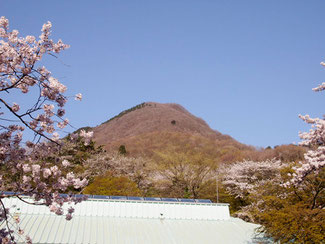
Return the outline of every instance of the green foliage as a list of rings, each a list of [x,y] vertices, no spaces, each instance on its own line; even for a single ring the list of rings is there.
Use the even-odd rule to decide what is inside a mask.
[[[266,211],[255,213],[258,218],[258,222],[263,226],[260,230],[275,241],[282,243],[287,243],[291,242],[298,243],[324,243],[325,239],[325,211],[322,209],[311,209],[309,205],[302,202],[302,201],[290,204],[286,199],[281,199],[275,196],[270,196],[265,198],[267,207]]]
[[[325,170],[323,169],[319,175],[309,175],[304,183],[298,187],[294,186],[285,188],[280,185],[270,182],[261,187],[257,190],[256,194],[250,196],[251,203],[250,213],[254,218],[256,222],[264,226],[259,230],[276,241],[283,243],[325,243],[325,191]],[[283,181],[289,180],[288,173],[292,172],[292,168],[287,168],[282,171],[283,177]]]
[[[119,148],[119,150],[118,150],[120,155],[126,155],[127,153],[125,145],[121,145]]]
[[[230,212],[232,214],[239,210],[242,206],[246,206],[247,204],[246,202],[239,198],[237,198],[228,193],[224,187],[223,186],[221,180],[219,180],[218,185],[218,189],[217,189],[216,180],[214,179],[209,179],[201,185],[199,195],[198,193],[198,198],[203,199],[209,199],[214,202],[224,203],[228,203]],[[217,199],[217,192],[218,190],[218,202]]]
[[[109,172],[107,172],[104,176],[100,176],[96,177],[92,183],[85,188],[83,192],[84,194],[99,195],[105,195],[126,196],[142,196],[141,192],[137,186],[135,182],[132,181],[125,176],[115,177]]]

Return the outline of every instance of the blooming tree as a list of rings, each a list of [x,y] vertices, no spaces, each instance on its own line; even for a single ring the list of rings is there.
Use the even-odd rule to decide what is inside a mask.
[[[8,196],[2,191],[10,191],[15,192],[13,196],[32,204],[42,204],[48,206],[49,210],[59,215],[65,214],[67,219],[71,219],[73,208],[69,208],[65,213],[63,207],[64,202],[75,203],[81,201],[71,195],[63,197],[59,192],[67,192],[72,189],[81,189],[87,184],[87,180],[78,178],[69,169],[70,163],[65,159],[60,158],[61,141],[57,131],[68,125],[69,121],[64,118],[65,112],[64,107],[68,99],[64,94],[67,88],[54,77],[41,63],[43,57],[47,55],[54,56],[69,47],[61,41],[54,42],[50,37],[52,24],[48,22],[42,26],[41,34],[38,39],[33,36],[20,37],[17,30],[9,31],[9,21],[4,17],[0,17],[0,121],[0,210],[0,225],[8,227],[0,230],[0,243],[15,243],[13,232],[9,227],[9,222],[10,209],[4,205],[3,199]],[[34,134],[33,140],[25,140],[22,132],[27,129]],[[92,134],[82,131],[83,140],[85,144],[89,143]],[[25,103],[19,104],[16,99],[23,98]],[[82,94],[77,94],[74,99],[81,100]],[[35,98],[29,106],[25,101]],[[72,135],[71,140],[77,140],[78,135]],[[29,196],[28,200],[21,195]],[[27,237],[27,242],[32,241]]]
[[[141,157],[129,157],[122,155],[119,153],[108,153],[103,150],[93,154],[88,158],[82,162],[82,164],[84,171],[79,174],[80,176],[89,178],[96,177],[100,177],[106,174],[111,176],[109,177],[126,177],[136,183],[137,187],[145,193],[153,183],[154,171],[151,167],[151,161],[145,158]]]
[[[263,185],[270,180],[275,182],[280,176],[280,170],[284,165],[278,160],[268,160],[259,162],[253,161],[246,161],[234,163],[230,165],[226,165],[220,168],[220,173],[223,179],[223,184],[228,192],[238,198],[244,198],[248,195],[254,193],[256,189]]]
[[[279,160],[273,159],[259,162],[255,161],[243,161],[234,163],[220,167],[219,171],[222,179],[222,183],[228,193],[238,199],[241,203],[240,210],[235,213],[236,216],[246,220],[254,222],[256,217],[252,213],[255,209],[260,208],[260,198],[263,194],[260,188],[265,188],[268,184],[275,185],[279,185],[281,181],[281,175],[280,171],[285,165]]]
[[[318,174],[325,165],[325,120],[320,118],[312,118],[308,115],[303,116],[299,114],[299,117],[307,123],[312,124],[312,129],[308,132],[298,133],[302,141],[300,145],[309,147],[310,149],[304,156],[306,160],[300,163],[300,167],[295,167],[295,173],[293,173],[293,177],[290,182],[287,183],[287,185],[291,183],[296,184],[300,184],[309,174],[314,173]],[[313,89],[313,91],[317,92],[325,90],[325,81],[322,84]],[[325,63],[321,61],[321,65],[325,67]]]

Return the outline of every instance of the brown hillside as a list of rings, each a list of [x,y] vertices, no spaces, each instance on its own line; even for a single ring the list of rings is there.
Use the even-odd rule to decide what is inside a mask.
[[[120,141],[123,139],[153,132],[180,132],[194,135],[198,135],[215,140],[223,140],[221,139],[234,140],[229,136],[223,135],[220,133],[211,129],[206,122],[190,113],[184,108],[177,104],[164,104],[149,102],[137,106],[132,109],[123,112],[118,116],[92,129],[94,132],[94,138],[97,143],[101,145],[107,145],[115,141]]]
[[[198,151],[206,156],[219,162],[231,162],[248,158],[252,152],[256,152],[256,148],[239,143],[231,137],[220,133],[211,129],[206,122],[190,113],[184,108],[177,104],[163,104],[151,102],[138,105],[121,113],[104,123],[96,127],[91,129],[94,133],[94,139],[97,144],[105,146],[106,150],[116,152],[121,145],[125,145],[129,156],[147,156],[151,158],[158,151],[164,151],[168,150],[175,151]]]
[[[258,149],[238,142],[230,136],[221,134],[220,132],[212,130],[205,121],[193,115],[180,105],[170,103],[166,104],[147,102],[136,106],[122,112],[118,115],[98,126],[93,128],[83,128],[94,131],[94,139],[98,145],[103,145],[109,151],[116,152],[120,145],[125,145],[126,149],[130,156],[139,156],[139,155],[152,157],[156,151],[162,151],[170,150],[179,151],[199,151],[208,157],[213,158],[219,162],[231,162],[244,159],[259,160],[263,160],[271,158],[276,158],[285,161],[298,161],[302,159],[305,149],[292,145],[286,145],[280,146],[274,149]]]
[[[128,155],[137,156],[144,156],[150,158],[154,157],[156,152],[192,152],[201,153],[201,154],[217,163],[224,162],[232,162],[239,161],[245,158],[249,158],[252,152],[256,152],[255,148],[247,146],[236,141],[229,136],[228,139],[220,140],[212,139],[195,134],[191,134],[179,132],[170,132],[166,131],[160,132],[156,131],[156,132],[147,133],[131,137],[124,138],[111,143],[105,148],[109,151],[117,152],[120,145],[125,145]]]

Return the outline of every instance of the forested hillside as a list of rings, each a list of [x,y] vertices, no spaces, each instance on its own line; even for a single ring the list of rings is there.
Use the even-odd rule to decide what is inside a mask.
[[[94,142],[104,149],[95,159],[91,157],[83,163],[87,173],[93,183],[86,189],[84,193],[116,195],[116,187],[120,194],[151,196],[170,197],[207,198],[217,202],[216,183],[221,166],[244,160],[258,160],[277,159],[288,162],[302,160],[305,149],[294,145],[284,145],[273,148],[257,148],[240,143],[230,136],[211,129],[204,120],[196,117],[178,104],[163,104],[150,102],[140,104],[124,111],[98,126],[93,128],[87,127],[81,129],[94,132]],[[219,201],[232,202],[231,209],[235,211],[241,203],[225,191],[219,181]],[[112,184],[117,181],[136,183],[137,189],[131,193],[128,188],[123,189],[123,184]],[[102,186],[108,184],[106,188]]]

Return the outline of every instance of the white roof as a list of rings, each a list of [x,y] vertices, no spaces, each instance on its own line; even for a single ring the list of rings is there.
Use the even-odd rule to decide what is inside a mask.
[[[225,244],[254,243],[254,230],[258,225],[247,223],[239,219],[230,218],[227,204],[201,204],[158,202],[143,201],[97,200],[91,199],[76,205],[72,220],[66,221],[64,216],[58,216],[50,212],[46,207],[42,206],[27,205],[15,198],[8,198],[4,200],[7,207],[12,206],[16,206],[12,212],[13,216],[20,218],[20,228],[24,230],[32,239],[34,243],[142,243],[148,243],[152,244],[157,243],[220,243]]]

